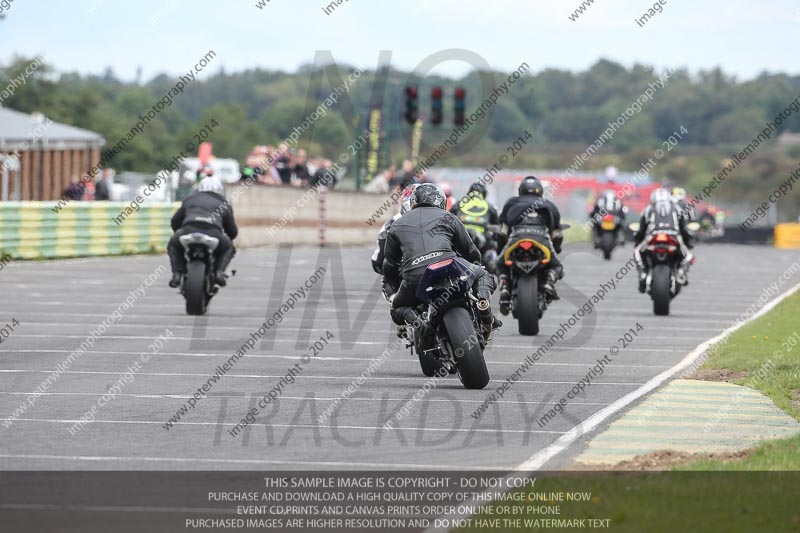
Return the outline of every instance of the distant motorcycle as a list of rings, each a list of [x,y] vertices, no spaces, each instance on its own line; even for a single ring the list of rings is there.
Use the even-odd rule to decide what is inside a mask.
[[[475,276],[467,264],[458,259],[450,258],[429,265],[422,277],[416,293],[417,297],[425,303],[418,308],[424,322],[416,327],[407,327],[402,330],[411,349],[417,353],[423,373],[428,377],[456,373],[466,389],[483,389],[488,384],[490,379],[483,353],[487,340],[481,332],[485,323],[491,328],[492,315],[490,307],[480,308],[478,298],[471,292]],[[422,329],[435,333],[426,336],[419,334]]]
[[[722,237],[725,233],[724,227],[718,223],[715,217],[706,211],[700,218],[697,224],[696,236],[699,241],[708,241]]]
[[[688,283],[687,275],[680,267],[681,260],[678,233],[672,230],[655,232],[648,236],[648,241],[641,256],[647,273],[646,282],[646,293],[650,294],[653,301],[654,314],[658,316],[669,316],[671,302],[680,292],[682,287]],[[700,225],[692,221],[687,227],[690,232],[695,232]],[[639,230],[639,223],[630,225],[631,230],[635,232]]]
[[[541,229],[541,241],[536,238],[536,229],[524,236],[518,236],[513,243],[506,248],[502,259],[509,268],[509,288],[511,295],[511,314],[518,322],[518,330],[521,335],[539,335],[539,321],[550,304],[550,300],[546,295],[543,289],[546,279],[546,271],[545,266],[551,261],[551,251],[543,242],[546,236],[546,229]],[[570,225],[562,225],[561,230],[566,229]]]
[[[219,287],[216,283],[213,266],[214,260],[213,254],[219,244],[219,239],[198,232],[181,236],[179,240],[185,251],[187,266],[181,286],[181,292],[185,298],[187,314],[197,316],[205,314],[211,298],[218,293]]]
[[[682,285],[686,281],[685,278],[679,278],[678,266],[679,260],[677,252],[679,245],[676,235],[665,232],[657,232],[652,235],[646,248],[647,252],[643,256],[647,270],[646,290],[651,296],[653,301],[654,315],[665,316],[669,314],[671,300],[679,293]]]
[[[618,216],[608,213],[606,213],[599,222],[596,239],[596,247],[602,251],[604,259],[609,260],[611,259],[613,249],[618,245],[618,233],[620,230],[620,221]]]

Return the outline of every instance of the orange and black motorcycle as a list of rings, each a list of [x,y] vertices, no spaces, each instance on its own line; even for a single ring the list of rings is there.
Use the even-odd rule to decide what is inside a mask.
[[[548,306],[550,301],[543,288],[546,281],[546,266],[550,263],[552,254],[549,247],[545,244],[548,240],[547,231],[544,227],[539,232],[532,230],[524,235],[515,237],[511,243],[504,250],[502,259],[509,270],[510,309],[513,317],[518,320],[518,330],[521,335],[537,335],[539,331],[539,322]],[[563,224],[562,230],[570,226]]]

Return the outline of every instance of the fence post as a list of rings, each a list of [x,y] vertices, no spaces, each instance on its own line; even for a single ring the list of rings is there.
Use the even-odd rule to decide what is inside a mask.
[[[319,243],[320,247],[326,247],[326,242],[327,216],[326,205],[327,187],[322,184],[319,188]]]

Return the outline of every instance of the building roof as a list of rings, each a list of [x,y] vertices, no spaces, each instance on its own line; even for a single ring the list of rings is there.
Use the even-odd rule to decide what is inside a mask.
[[[52,149],[73,148],[78,147],[83,148],[89,145],[98,147],[105,144],[105,140],[100,134],[72,126],[55,122],[47,124],[45,116],[38,114],[28,114],[5,108],[0,108],[0,150],[7,150],[16,149],[24,142],[32,143],[41,141],[43,145]]]
[[[794,133],[788,130],[786,130],[780,134],[777,139],[777,144],[784,147],[797,145],[800,144],[800,133]]]

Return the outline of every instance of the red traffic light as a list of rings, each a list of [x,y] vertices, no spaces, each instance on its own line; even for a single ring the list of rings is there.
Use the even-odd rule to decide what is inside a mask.
[[[432,97],[435,99],[441,99],[443,96],[443,91],[442,87],[438,86],[437,86],[432,89]]]
[[[418,118],[418,89],[414,86],[406,86],[405,91],[405,120],[410,124],[415,124]]]
[[[459,87],[455,89],[455,98],[459,100],[461,100],[465,99],[466,95],[466,91],[463,87]]]

